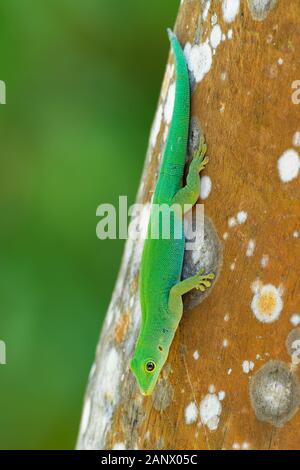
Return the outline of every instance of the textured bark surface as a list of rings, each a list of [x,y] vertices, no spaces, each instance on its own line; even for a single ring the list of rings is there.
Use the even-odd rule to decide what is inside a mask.
[[[300,440],[299,383],[300,307],[300,163],[299,157],[300,135],[300,107],[295,99],[294,81],[300,80],[300,2],[296,0],[213,1],[185,0],[181,3],[175,30],[185,50],[191,74],[193,126],[190,139],[192,147],[200,127],[206,135],[210,160],[201,192],[204,198],[206,221],[205,245],[196,256],[186,258],[185,272],[190,273],[199,263],[217,270],[218,278],[208,295],[202,298],[193,295],[185,300],[186,309],[161,378],[152,397],[141,397],[128,366],[138,332],[140,317],[138,286],[139,265],[143,241],[127,242],[119,276],[101,336],[87,390],[77,448],[90,449],[298,449]],[[170,57],[150,138],[148,153],[137,200],[150,205],[172,110],[174,71]],[[140,221],[141,227],[147,222],[144,216]]]

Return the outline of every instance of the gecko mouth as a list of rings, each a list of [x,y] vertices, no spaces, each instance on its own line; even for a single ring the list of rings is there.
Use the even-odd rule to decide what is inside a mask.
[[[143,389],[140,385],[139,383],[139,385],[140,391],[143,396],[148,396],[152,395],[155,385],[155,384],[152,385],[148,388],[147,389]]]

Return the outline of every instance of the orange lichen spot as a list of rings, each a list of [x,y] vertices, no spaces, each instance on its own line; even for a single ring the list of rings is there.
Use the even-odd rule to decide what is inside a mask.
[[[261,312],[267,316],[271,316],[276,306],[277,301],[275,297],[272,292],[267,292],[258,299],[257,305]]]
[[[138,287],[138,282],[139,278],[138,273],[132,280],[130,284],[130,288],[132,293],[135,293],[137,291]]]
[[[255,293],[251,305],[252,310],[256,318],[260,321],[266,323],[271,323],[278,319],[283,307],[283,303],[280,292],[277,288],[270,284],[262,287],[259,291]]]
[[[130,318],[130,316],[128,312],[124,312],[126,313],[122,314],[116,325],[114,336],[115,337],[115,341],[119,344],[123,342],[125,338],[128,329]]]

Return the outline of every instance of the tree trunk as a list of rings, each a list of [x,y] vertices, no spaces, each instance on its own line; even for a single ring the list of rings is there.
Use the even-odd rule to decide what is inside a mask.
[[[128,367],[139,329],[140,317],[138,279],[143,240],[127,241],[118,279],[104,325],[88,384],[78,442],[81,449],[297,449],[300,441],[299,385],[300,339],[300,241],[300,114],[300,81],[300,2],[296,0],[182,0],[175,30],[185,49],[192,87],[192,122],[190,136],[190,148],[194,147],[201,131],[205,134],[210,162],[202,177],[201,195],[205,206],[205,239],[195,256],[186,255],[184,276],[197,269],[199,263],[217,272],[217,281],[205,297],[194,293],[185,299],[185,311],[171,348],[169,357],[153,396],[143,398]],[[137,199],[149,208],[171,116],[175,76],[172,55],[170,57],[150,138],[148,153]],[[141,216],[140,227],[144,227],[147,218]]]

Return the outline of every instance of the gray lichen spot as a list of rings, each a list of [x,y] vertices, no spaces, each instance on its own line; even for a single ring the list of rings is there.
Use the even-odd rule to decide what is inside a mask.
[[[297,377],[291,371],[285,363],[278,361],[270,361],[262,367],[250,381],[250,393],[251,403],[258,420],[270,423],[274,426],[281,427],[294,416],[298,409],[300,401],[300,386]]]
[[[158,383],[154,391],[152,399],[153,401],[153,407],[158,411],[163,411],[167,409],[171,404],[173,400],[174,394],[173,389],[169,382],[167,380],[163,379],[158,382]]]
[[[123,409],[121,421],[121,428],[123,433],[126,438],[126,448],[134,449],[138,442],[139,436],[139,429],[145,417],[145,413],[143,407],[143,398],[140,393],[136,393],[137,387],[136,382],[132,374],[128,372],[123,383],[123,387],[122,391],[121,402],[124,404],[130,404],[130,406],[124,406]]]
[[[163,368],[162,373],[163,378],[167,380],[169,376],[172,372],[172,369],[170,364],[168,363],[166,363]]]
[[[159,438],[157,441],[157,442],[156,446],[157,450],[162,450],[164,447],[164,442],[163,438]]]
[[[300,349],[300,328],[296,328],[292,330],[291,330],[286,340],[286,346],[288,354],[293,357],[295,354],[296,350]]]
[[[250,10],[252,16],[254,20],[261,21],[262,21],[266,18],[276,5],[277,4],[277,0],[247,0],[248,6]]]
[[[188,151],[189,155],[193,156],[193,153],[197,151],[199,147],[200,139],[201,135],[203,134],[197,117],[192,117],[190,121],[189,137],[188,146]]]
[[[222,267],[223,255],[223,251],[222,244],[218,236],[215,228],[211,220],[207,216],[204,219],[204,237],[201,243],[192,250],[185,250],[183,269],[182,272],[182,279],[185,279],[199,272],[203,267],[205,274],[214,273],[216,277],[212,284],[214,285]],[[184,306],[186,310],[193,308],[203,301],[210,293],[213,287],[211,287],[202,292],[194,289],[184,296]],[[193,225],[194,223],[194,213],[193,215]]]

